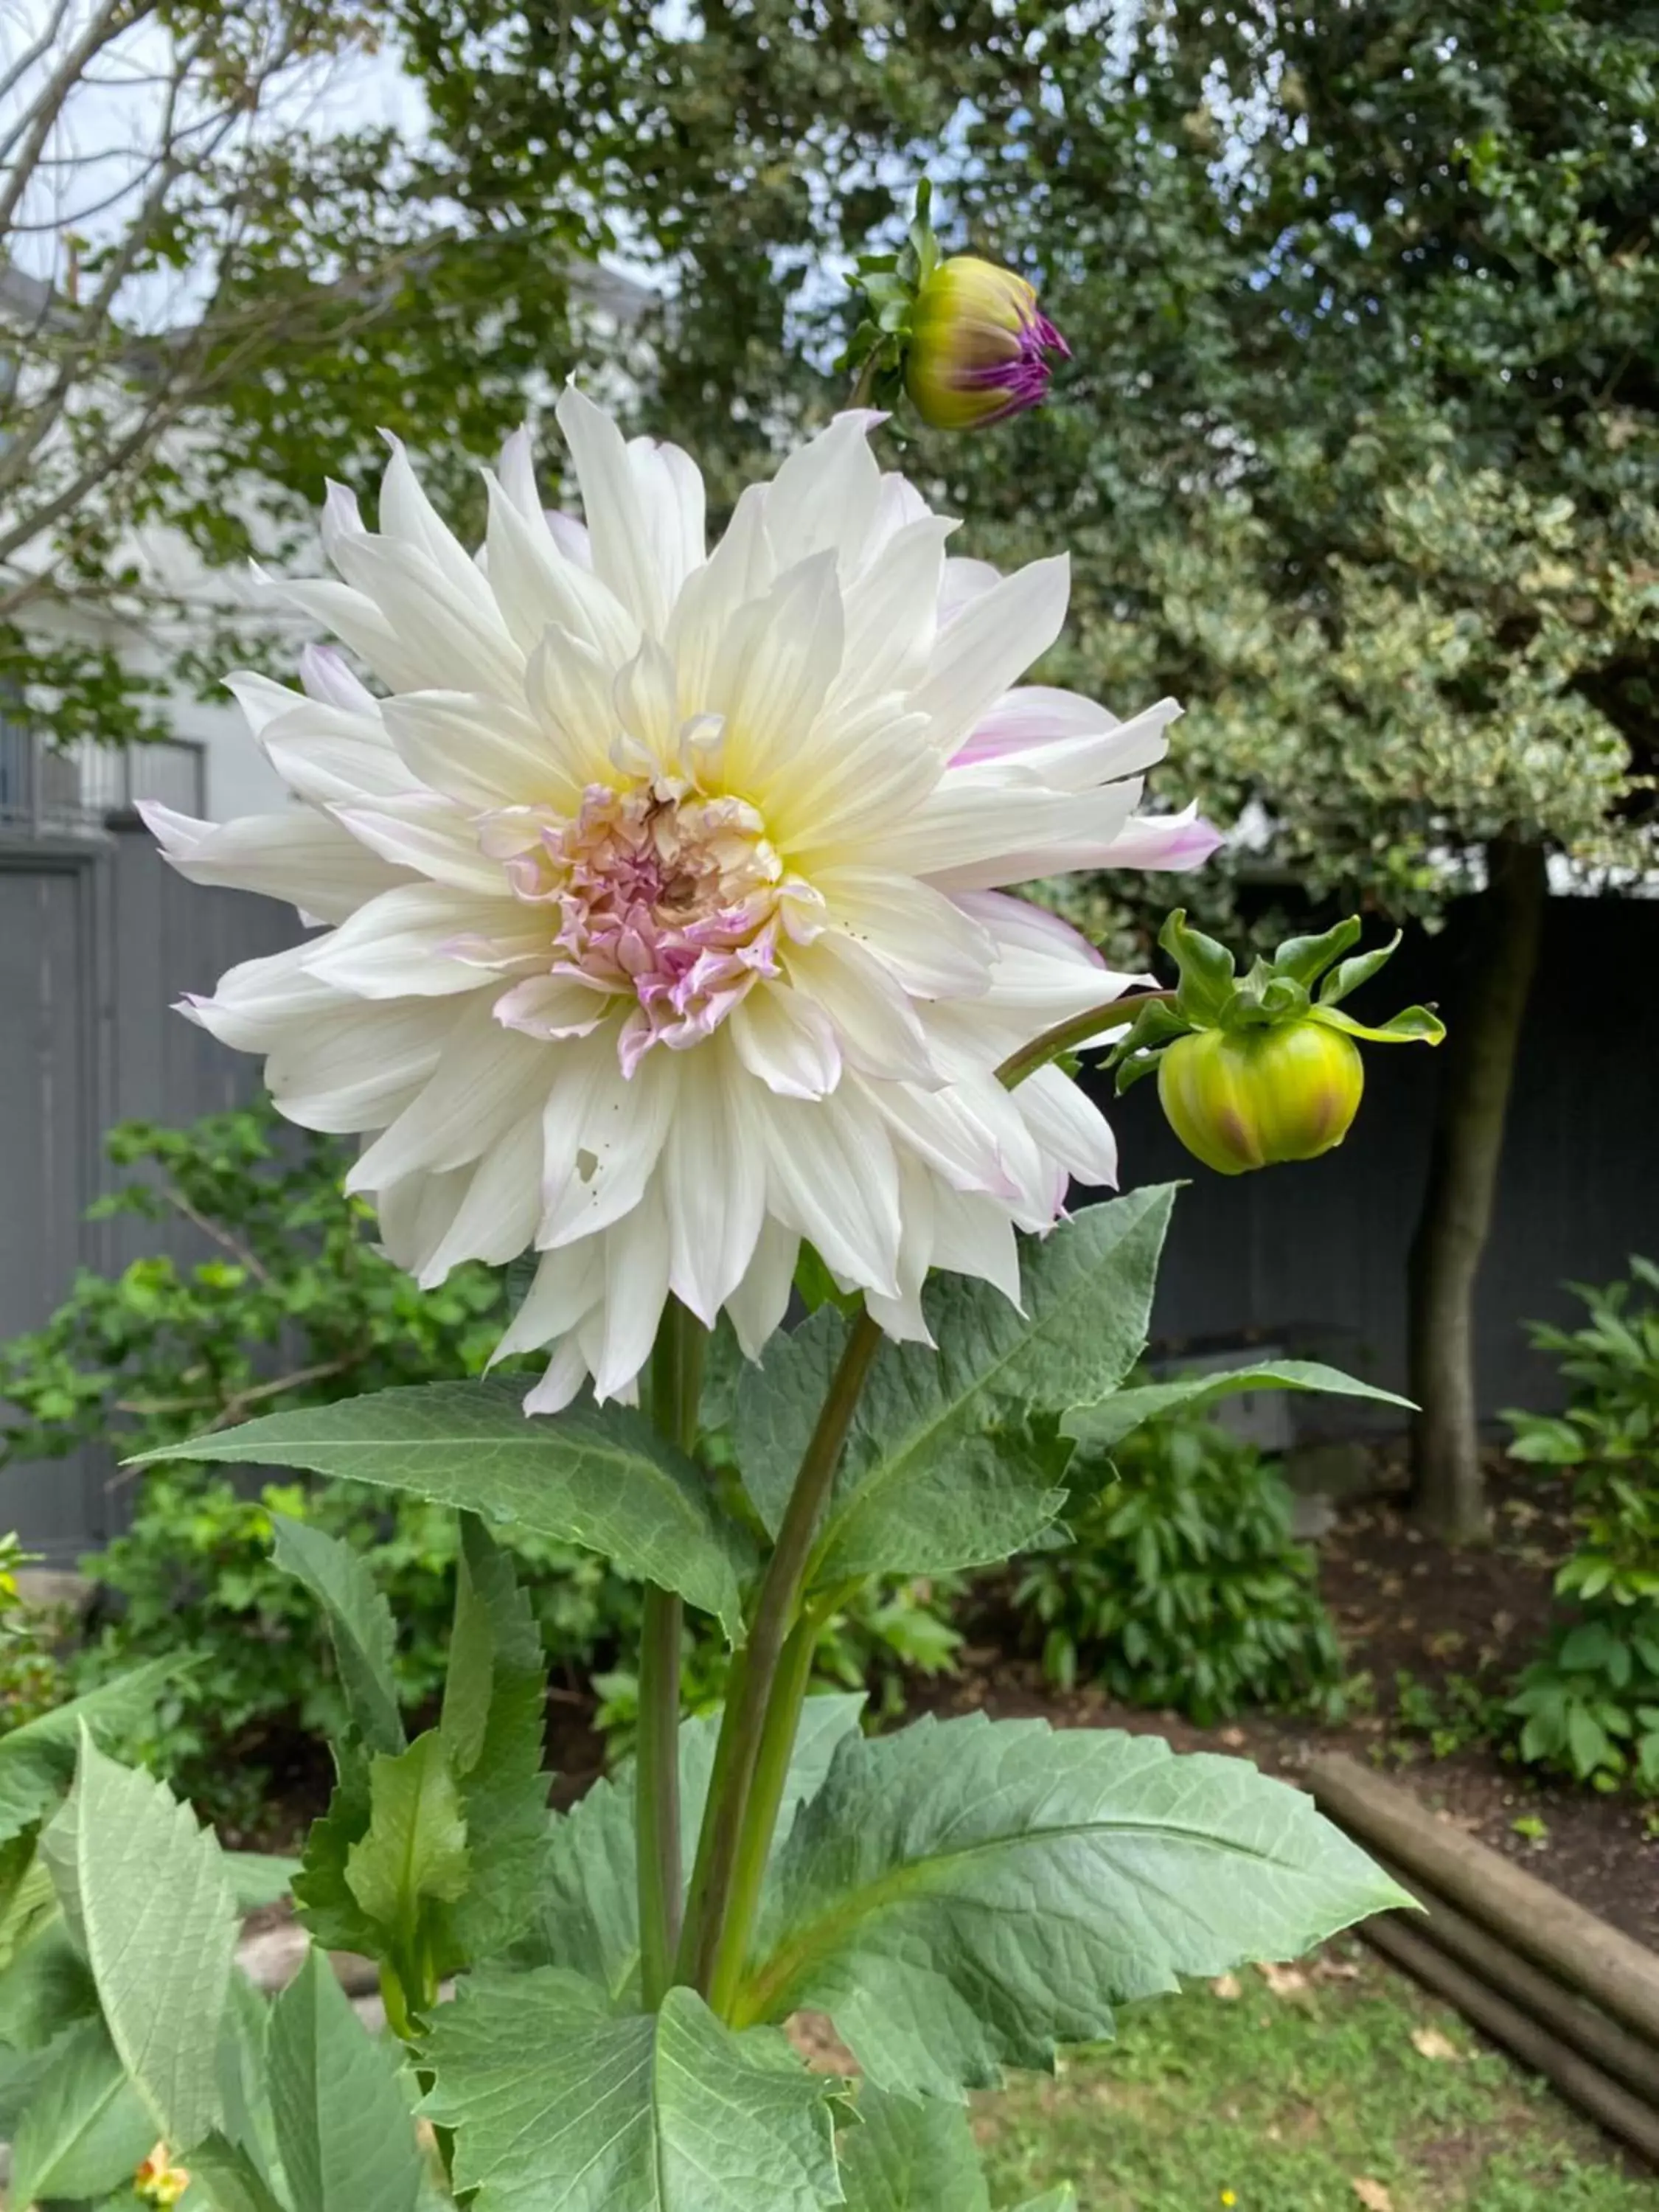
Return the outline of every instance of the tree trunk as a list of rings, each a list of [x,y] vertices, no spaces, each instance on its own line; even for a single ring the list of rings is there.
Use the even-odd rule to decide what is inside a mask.
[[[1410,1389],[1420,1409],[1413,1425],[1413,1508],[1419,1522],[1454,1541],[1470,1541],[1486,1533],[1487,1516],[1480,1458],[1474,1346],[1474,1292],[1490,1224],[1517,1046],[1537,958],[1547,890],[1546,854],[1538,845],[1504,838],[1487,847],[1488,887],[1478,902],[1467,988],[1449,1030],[1427,1187],[1411,1250],[1408,1275]]]

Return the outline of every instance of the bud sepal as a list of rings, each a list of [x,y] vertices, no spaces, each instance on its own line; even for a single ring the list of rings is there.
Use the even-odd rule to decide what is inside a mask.
[[[1343,1010],[1339,1002],[1380,971],[1401,940],[1346,958],[1361,935],[1361,922],[1351,917],[1320,935],[1288,939],[1271,958],[1258,957],[1242,977],[1227,947],[1188,926],[1184,910],[1176,910],[1166,921],[1158,942],[1177,967],[1179,981],[1173,995],[1145,1006],[1111,1054],[1119,1091],[1155,1071],[1166,1116],[1188,1152],[1220,1173],[1238,1174],[1267,1164],[1315,1158],[1343,1141],[1361,1100],[1364,1071],[1354,1041],[1439,1043],[1444,1027],[1430,1007],[1411,1006],[1380,1026],[1362,1023]]]

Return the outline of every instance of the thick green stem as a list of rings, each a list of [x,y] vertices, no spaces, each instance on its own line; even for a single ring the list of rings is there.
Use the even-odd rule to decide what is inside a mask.
[[[867,1313],[860,1313],[852,1329],[806,1449],[760,1590],[748,1644],[735,1667],[728,1691],[678,1962],[678,1974],[707,1996],[712,1989],[717,1960],[729,1947],[727,1929],[740,1847],[764,1729],[786,1642],[793,1628],[817,1522],[828,1498],[848,1427],[882,1334]],[[747,1929],[736,1940],[746,1944]]]
[[[678,1595],[652,1584],[645,1594],[639,1668],[639,1713],[636,1752],[636,1842],[642,2001],[654,2009],[671,1986],[679,1938],[682,1900],[678,1759],[683,1607]],[[705,1332],[678,1300],[670,1300],[660,1325],[653,1355],[651,1390],[653,1419],[661,1435],[690,1454],[696,1449]]]
[[[1161,988],[1132,994],[1073,1017],[1050,1028],[1007,1057],[997,1070],[1000,1081],[1011,1090],[1060,1054],[1085,1046],[1104,1033],[1125,1028],[1133,1023],[1141,1008],[1150,1004],[1172,1001],[1177,994],[1172,989]]]

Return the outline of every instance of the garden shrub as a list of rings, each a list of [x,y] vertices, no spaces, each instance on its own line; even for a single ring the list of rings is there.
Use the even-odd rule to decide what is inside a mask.
[[[1203,1725],[1248,1706],[1291,1710],[1327,1704],[1342,1678],[1342,1650],[1316,1589],[1313,1554],[1291,1534],[1292,1498],[1274,1462],[1215,1421],[1192,1411],[1164,1413],[1114,1446],[1109,1460],[1080,1458],[1070,1472],[1072,1544],[1028,1556],[1015,1589],[1018,1605],[1042,1630],[1044,1674],[1061,1687],[1090,1680],[1129,1704],[1176,1709]]]
[[[1518,1721],[1522,1759],[1561,1770],[1606,1790],[1628,1782],[1659,1791],[1659,1267],[1632,1257],[1629,1278],[1602,1289],[1571,1285],[1588,1311],[1585,1323],[1570,1331],[1535,1323],[1528,1333],[1535,1347],[1553,1355],[1571,1389],[1568,1407],[1559,1416],[1509,1412],[1513,1458],[1558,1471],[1568,1486],[1578,1541],[1556,1576],[1555,1590],[1570,1606],[1558,1612],[1542,1653],[1521,1674],[1508,1710]]]

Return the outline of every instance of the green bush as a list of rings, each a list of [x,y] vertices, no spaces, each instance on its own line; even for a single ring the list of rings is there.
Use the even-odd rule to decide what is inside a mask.
[[[1152,1421],[1116,1444],[1109,1459],[1073,1465],[1071,1546],[1029,1557],[1015,1589],[1019,1610],[1042,1628],[1044,1673],[1061,1687],[1088,1679],[1130,1704],[1176,1709],[1203,1725],[1248,1706],[1294,1710],[1327,1703],[1342,1677],[1341,1648],[1316,1591],[1312,1553],[1291,1536],[1292,1499],[1276,1468],[1254,1447],[1199,1413],[1173,1413]]]
[[[1571,1604],[1555,1619],[1544,1650],[1520,1677],[1508,1710],[1519,1721],[1522,1759],[1563,1770],[1605,1790],[1631,1781],[1644,1790],[1659,1790],[1659,1267],[1632,1257],[1629,1279],[1602,1289],[1571,1286],[1587,1308],[1587,1322],[1571,1332],[1536,1324],[1529,1331],[1534,1346],[1555,1356],[1571,1389],[1568,1409],[1558,1417],[1510,1411],[1511,1457],[1559,1471],[1568,1485],[1578,1541],[1556,1577],[1555,1591]]]

